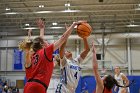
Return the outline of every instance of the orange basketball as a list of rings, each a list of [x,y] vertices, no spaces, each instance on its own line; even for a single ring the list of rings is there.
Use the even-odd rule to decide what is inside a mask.
[[[81,23],[81,24],[77,26],[77,32],[78,36],[82,38],[86,38],[86,37],[90,36],[92,29],[92,27],[87,23]]]

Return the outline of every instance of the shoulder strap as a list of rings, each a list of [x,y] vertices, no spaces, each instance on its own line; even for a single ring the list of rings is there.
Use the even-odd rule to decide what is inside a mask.
[[[49,62],[53,62],[53,57],[51,60],[47,57],[45,48],[44,50],[44,53],[45,57]]]

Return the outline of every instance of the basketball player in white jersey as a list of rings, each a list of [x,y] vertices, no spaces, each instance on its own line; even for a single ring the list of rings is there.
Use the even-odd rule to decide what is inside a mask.
[[[69,51],[65,51],[66,42],[61,46],[59,51],[61,52],[59,53],[60,59],[60,63],[61,75],[60,80],[61,78],[59,85],[58,83],[57,88],[55,92],[56,93],[75,93],[76,87],[77,89],[78,82],[80,78],[81,74],[81,69],[79,65],[80,65],[80,64],[85,58],[90,50],[87,40],[87,38],[83,38],[84,44],[84,49],[81,54],[76,57],[77,58],[72,58],[72,53]]]
[[[121,67],[117,66],[115,68],[115,76],[114,76],[117,81],[119,85],[124,86],[128,86],[129,85],[129,81],[127,77],[122,73],[121,74],[120,68]],[[130,87],[126,88],[119,87],[119,89],[118,93],[130,93],[129,88]],[[117,87],[115,87],[114,91],[118,90],[117,89]]]

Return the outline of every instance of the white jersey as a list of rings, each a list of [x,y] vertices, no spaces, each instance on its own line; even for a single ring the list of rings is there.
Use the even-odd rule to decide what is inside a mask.
[[[119,85],[124,86],[124,81],[123,83],[122,75],[123,75],[125,74],[121,73],[117,76],[118,75],[115,75],[115,79],[116,79]]]
[[[76,90],[81,74],[81,69],[79,65],[79,63],[83,60],[79,55],[77,58],[70,60],[65,59],[67,60],[65,60],[66,62],[64,66],[61,66],[60,64],[61,72],[61,77],[60,84],[58,84],[56,91],[56,93],[75,93],[75,88]]]
[[[125,74],[121,73],[117,76],[118,75],[115,75],[115,79],[116,79],[119,85],[124,86],[124,82],[122,78],[123,77],[121,76]],[[121,93],[122,87],[119,87],[119,89],[118,93]],[[127,91],[129,93],[129,88],[128,86]]]

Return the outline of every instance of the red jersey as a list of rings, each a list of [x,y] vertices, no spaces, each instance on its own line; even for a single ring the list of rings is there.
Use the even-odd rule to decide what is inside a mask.
[[[103,92],[104,93],[112,93],[112,90],[108,90],[105,86]]]
[[[53,44],[51,44],[49,45],[44,48],[39,50],[32,55],[31,60],[31,67],[27,68],[26,70],[26,74],[27,80],[32,79],[37,79],[43,82],[44,83],[48,86],[49,86],[50,81],[52,74],[54,66],[53,62],[52,58],[53,60]]]
[[[108,90],[105,86],[104,89],[102,93],[112,93],[112,90]],[[92,93],[96,93],[96,89],[95,91]]]

